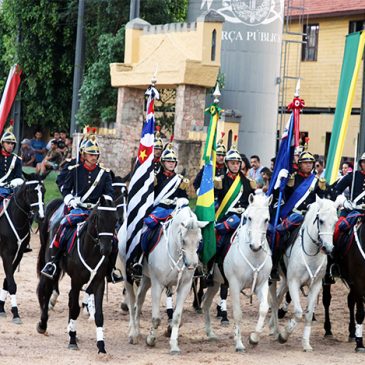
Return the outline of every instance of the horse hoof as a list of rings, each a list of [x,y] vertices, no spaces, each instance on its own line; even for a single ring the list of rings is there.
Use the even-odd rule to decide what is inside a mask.
[[[46,334],[46,328],[42,328],[41,323],[42,322],[38,322],[36,329],[39,334]]]
[[[20,317],[16,317],[12,319],[12,322],[15,324],[19,324],[17,325],[23,324],[23,323]]]
[[[356,347],[355,350],[356,353],[365,353],[365,348],[363,347]]]
[[[76,344],[69,344],[68,347],[68,349],[73,350],[79,350],[78,345]]]
[[[303,348],[303,351],[306,352],[313,352],[313,348],[311,346]]]
[[[332,339],[334,337],[332,333],[333,332],[326,332],[324,336],[325,338]]]
[[[259,336],[255,333],[251,333],[249,337],[249,342],[250,344],[255,346],[256,345],[259,343]]]
[[[173,355],[180,355],[181,353],[180,349],[173,349],[175,350],[170,350],[170,354]]]
[[[154,347],[156,342],[156,338],[153,336],[147,336],[146,341],[147,345],[150,347]]]
[[[245,348],[243,346],[242,348],[240,347],[238,348],[236,348],[235,351],[239,353],[244,353],[245,352]]]
[[[129,311],[128,305],[127,304],[123,302],[122,304],[121,302],[121,310],[124,312],[128,313]]]
[[[105,346],[105,342],[103,341],[97,341],[98,354],[106,354]]]
[[[283,344],[287,342],[287,338],[286,338],[281,334],[279,334],[278,338],[278,342],[281,344]]]
[[[351,342],[355,342],[355,337],[349,336],[348,338],[348,342],[351,343]]]
[[[129,336],[129,344],[130,344],[134,345],[138,343],[138,336]]]
[[[285,310],[282,308],[281,307],[278,311],[278,318],[280,319],[284,318],[287,313],[287,310]]]

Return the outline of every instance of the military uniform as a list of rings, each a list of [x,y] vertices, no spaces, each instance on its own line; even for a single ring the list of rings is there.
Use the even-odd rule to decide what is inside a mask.
[[[76,158],[72,158],[74,159],[66,159],[62,169],[58,175],[56,179],[56,183],[61,193],[62,193],[63,186],[65,182],[67,176],[70,170],[69,171],[69,167],[74,166],[78,163],[77,162]]]
[[[1,184],[10,183],[12,180],[17,179],[22,179],[22,167],[21,158],[15,154],[13,153],[10,154],[1,149],[0,160],[0,180]],[[7,175],[7,176],[3,181],[2,179],[2,178]]]
[[[204,168],[203,166],[197,175],[193,183],[193,185],[196,192],[199,189],[203,174]],[[216,164],[215,178],[216,177],[223,176],[226,172],[226,168],[224,164]]]
[[[344,192],[347,187],[350,191],[350,195],[354,200],[361,194],[365,191],[365,171],[357,170],[357,171],[350,173],[345,176],[335,185],[335,189],[336,195],[338,195]],[[365,204],[365,193],[364,196],[357,201],[356,204],[359,205]],[[353,194],[352,191],[352,182],[354,172],[355,174],[353,189]]]

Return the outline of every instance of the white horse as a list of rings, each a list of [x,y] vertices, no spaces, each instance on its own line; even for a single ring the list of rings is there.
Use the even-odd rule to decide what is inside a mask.
[[[280,284],[281,290],[277,295],[275,282],[270,286],[270,290],[272,303],[272,317],[270,323],[273,333],[278,339],[280,343],[285,343],[297,324],[302,319],[303,311],[300,301],[300,294],[301,290],[304,286],[308,286],[307,307],[305,314],[305,322],[302,340],[303,351],[313,351],[310,344],[311,322],[312,324],[313,313],[320,290],[322,286],[322,280],[325,274],[327,262],[327,255],[331,253],[333,249],[333,234],[337,218],[337,203],[327,199],[322,199],[317,196],[315,202],[310,205],[299,233],[293,245],[287,248],[284,259],[287,270],[286,278],[282,278],[283,282]],[[289,320],[284,330],[279,333],[277,312],[278,314],[278,306],[281,302],[287,290],[289,289],[290,294],[294,308],[294,318]]]
[[[260,336],[269,307],[268,302],[268,281],[272,266],[271,252],[266,237],[267,228],[269,220],[269,207],[273,197],[267,197],[262,193],[255,195],[251,194],[249,197],[249,206],[243,214],[241,219],[241,223],[234,234],[231,241],[232,245],[224,259],[223,264],[224,274],[228,281],[231,295],[234,321],[234,335],[236,351],[241,352],[245,350],[241,337],[240,325],[242,318],[242,313],[240,305],[240,294],[242,290],[250,288],[251,292],[250,295],[256,294],[260,303],[259,308],[259,318],[256,327],[255,332],[251,333],[249,340],[251,344],[258,344]],[[205,325],[208,338],[212,339],[216,338],[211,326],[210,315],[209,311],[214,297],[220,286],[223,281],[222,275],[216,265],[214,272],[214,286],[208,288],[203,299],[202,307],[205,314]]]
[[[141,310],[147,290],[151,287],[152,303],[152,326],[146,340],[149,346],[154,346],[156,341],[156,332],[160,322],[160,302],[162,291],[176,285],[176,305],[171,326],[170,353],[179,353],[178,340],[178,331],[181,320],[183,305],[190,290],[195,269],[199,262],[197,250],[202,237],[200,229],[206,226],[209,222],[199,222],[196,216],[189,207],[187,199],[181,198],[176,201],[176,208],[172,214],[172,219],[163,225],[163,232],[159,243],[149,255],[148,260],[144,260],[143,267],[143,276],[136,297],[131,284],[125,281],[130,317],[129,339],[131,343],[137,343],[139,334],[139,323]],[[125,226],[118,232],[120,258],[123,265],[123,276],[126,277],[125,267],[126,259]]]

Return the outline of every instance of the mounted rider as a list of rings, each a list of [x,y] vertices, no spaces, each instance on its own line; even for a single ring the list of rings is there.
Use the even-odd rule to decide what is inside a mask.
[[[82,151],[83,161],[78,164],[69,167],[69,172],[66,177],[65,183],[62,190],[65,205],[68,207],[68,213],[61,222],[52,244],[52,260],[46,264],[41,273],[52,279],[56,272],[60,259],[66,248],[67,241],[73,228],[78,224],[86,220],[102,195],[111,200],[113,195],[112,180],[110,174],[110,170],[105,168],[98,163],[100,152],[99,146],[94,135],[88,137],[83,146]]]
[[[278,271],[278,265],[285,248],[285,244],[288,240],[291,233],[302,224],[309,205],[316,201],[316,194],[321,198],[325,197],[327,187],[325,179],[317,177],[313,172],[315,160],[314,156],[306,150],[301,152],[298,161],[298,170],[290,176],[284,191],[284,204],[281,208],[280,213],[281,223],[276,227],[275,244],[273,254],[273,266],[271,275],[271,279],[278,282],[280,278]],[[274,197],[277,198],[281,180],[288,177],[288,171],[282,168],[277,178],[274,189]]]
[[[226,171],[226,167],[225,166],[224,161],[226,154],[226,147],[223,142],[224,132],[222,132],[222,138],[218,140],[216,148],[216,165],[215,176],[217,177],[222,176],[224,175]],[[203,174],[204,168],[203,166],[197,175],[193,183],[193,185],[196,192],[199,189]]]
[[[215,178],[214,182],[216,202],[216,217],[217,253],[215,260],[219,259],[224,254],[224,250],[229,242],[234,232],[238,226],[241,220],[241,215],[249,204],[249,195],[255,191],[256,187],[256,182],[246,177],[241,171],[242,159],[236,145],[232,145],[231,149],[227,153],[224,160],[226,168],[225,174]],[[213,262],[209,262],[208,269],[212,266]],[[208,275],[208,282],[210,281],[211,275]]]
[[[176,173],[175,170],[178,163],[178,159],[171,141],[163,151],[161,155],[161,169],[155,177],[154,188],[154,208],[150,215],[145,219],[145,223],[148,228],[142,237],[142,242],[151,238],[161,222],[168,220],[175,207],[176,199],[181,198],[188,198],[189,179],[185,178],[181,175]],[[138,277],[142,276],[142,266],[140,262],[133,263],[132,271],[134,276]],[[137,253],[135,259],[139,259],[140,255]]]
[[[1,145],[0,162],[0,204],[2,207],[3,200],[11,195],[16,187],[22,185],[24,181],[22,177],[22,164],[21,159],[18,155],[13,152],[16,147],[17,143],[16,137],[13,133],[13,129],[12,124],[3,134],[0,141]],[[25,253],[32,251],[29,244],[24,250]]]

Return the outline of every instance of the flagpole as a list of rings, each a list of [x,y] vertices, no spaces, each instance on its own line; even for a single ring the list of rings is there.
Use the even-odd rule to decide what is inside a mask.
[[[294,148],[299,145],[299,118],[300,112],[304,105],[304,101],[299,98],[300,86],[300,79],[298,79],[295,92],[293,101],[288,105],[288,109],[292,110],[294,120],[289,127],[288,136],[287,155],[291,156],[290,155],[291,141],[293,137],[293,133],[295,133],[294,138]],[[281,203],[283,198],[283,194],[287,180],[289,178],[281,178],[279,190],[279,194],[272,235],[271,246],[271,251],[273,252],[275,245],[276,232],[276,228],[278,224],[280,216]],[[290,160],[289,164],[293,162]]]

